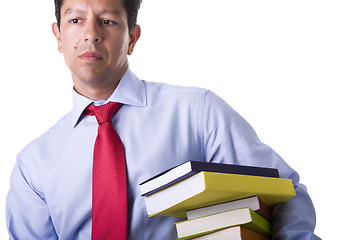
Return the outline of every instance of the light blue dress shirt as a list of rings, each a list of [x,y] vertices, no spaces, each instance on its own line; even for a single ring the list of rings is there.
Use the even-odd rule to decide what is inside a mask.
[[[315,223],[315,212],[310,198],[304,185],[299,184],[299,175],[291,168],[269,147],[261,142],[252,128],[242,117],[212,92],[198,88],[183,87],[140,81],[129,69],[121,80],[118,86],[108,101],[120,102],[125,105],[113,117],[113,124],[125,147],[128,178],[129,240],[169,240],[176,239],[176,232],[173,223],[182,219],[170,217],[148,217],[144,203],[144,198],[140,196],[139,183],[162,171],[189,160],[206,161],[278,168],[281,177],[293,179],[297,196],[283,204],[273,208],[273,239],[320,239],[313,234]],[[7,200],[7,223],[10,239],[46,240],[51,239],[74,240],[87,240],[91,239],[92,205],[92,169],[93,149],[98,127],[95,117],[82,114],[83,110],[93,101],[73,92],[74,105],[72,111],[59,120],[52,128],[27,146],[19,153],[11,178],[11,185]]]

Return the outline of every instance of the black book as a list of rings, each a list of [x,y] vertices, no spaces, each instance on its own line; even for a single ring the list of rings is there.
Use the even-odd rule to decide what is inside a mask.
[[[271,168],[249,166],[229,164],[217,163],[194,161],[188,161],[165,171],[145,181],[140,184],[140,191],[142,196],[148,196],[170,186],[187,178],[197,173],[202,171],[209,172],[214,172],[236,174],[248,175],[266,177],[270,177],[279,178],[279,174],[277,169]]]

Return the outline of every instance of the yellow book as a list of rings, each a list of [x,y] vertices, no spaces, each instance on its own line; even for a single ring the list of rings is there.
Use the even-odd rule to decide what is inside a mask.
[[[291,179],[264,177],[245,175],[232,174],[209,172],[200,172],[178,183],[145,198],[145,202],[147,210],[149,216],[165,216],[186,217],[186,210],[194,209],[233,200],[254,196],[259,196],[265,204],[270,207],[277,204],[288,200],[292,198],[296,195]]]

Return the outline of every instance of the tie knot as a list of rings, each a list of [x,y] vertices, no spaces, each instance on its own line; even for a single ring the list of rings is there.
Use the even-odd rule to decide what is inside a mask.
[[[98,106],[90,105],[88,106],[85,112],[88,115],[95,115],[99,125],[103,123],[104,122],[111,122],[112,120],[113,115],[119,110],[122,105],[121,103],[113,102],[109,102],[109,103],[102,105]]]

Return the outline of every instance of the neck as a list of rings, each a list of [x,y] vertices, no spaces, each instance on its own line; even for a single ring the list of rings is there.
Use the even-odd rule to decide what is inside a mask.
[[[110,86],[106,86],[100,87],[99,86],[95,87],[91,87],[87,86],[86,87],[79,85],[81,84],[75,84],[74,82],[74,87],[76,91],[77,92],[81,95],[86,97],[95,101],[100,100],[107,100],[112,94],[115,90],[120,80],[114,84]]]
[[[125,73],[127,69],[124,69],[117,77],[111,78],[113,80],[100,79],[102,80],[94,80],[82,81],[78,79],[73,76],[74,88],[79,94],[95,101],[100,100],[107,100],[112,94],[115,90],[119,83],[121,79]]]

